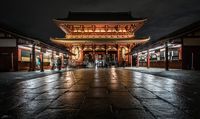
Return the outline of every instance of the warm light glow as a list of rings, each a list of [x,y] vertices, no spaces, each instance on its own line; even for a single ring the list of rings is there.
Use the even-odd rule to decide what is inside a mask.
[[[78,46],[74,46],[72,49],[72,53],[76,55],[71,57],[73,58],[71,59],[78,60],[79,60],[80,54],[80,47]]]
[[[89,35],[82,34],[78,35],[66,35],[65,37],[69,39],[72,38],[132,38],[135,36],[131,35],[122,35],[108,34],[104,34],[106,35],[101,34],[91,35],[93,34]]]
[[[106,55],[111,53],[115,53],[113,57],[113,58],[118,60],[119,64],[122,60],[129,62],[128,58],[130,58],[126,55],[129,51],[130,53],[129,46],[131,49],[133,45],[134,47],[134,43],[138,44],[147,42],[150,38],[144,38],[139,39],[135,38],[135,33],[143,24],[143,22],[141,26],[141,22],[133,21],[135,22],[129,21],[131,22],[123,21],[117,22],[113,21],[105,22],[104,21],[100,22],[93,22],[87,21],[87,23],[84,21],[79,21],[77,24],[77,21],[72,21],[70,22],[66,21],[61,23],[63,27],[59,26],[66,33],[65,38],[56,38],[51,40],[56,43],[65,45],[65,46],[69,47],[69,51],[76,55],[74,56],[70,56],[70,61],[72,58],[72,62],[76,63],[80,63],[82,62],[84,58],[83,57],[85,56],[83,51],[89,51],[89,53],[95,56],[97,54],[101,56]],[[114,68],[112,74],[114,75],[116,72]],[[59,23],[60,25],[60,21],[56,21]]]
[[[27,50],[31,50],[31,48],[26,46],[18,45],[18,49],[19,48]]]
[[[149,51],[151,51],[163,48],[165,46],[163,45],[153,48],[149,49]]]

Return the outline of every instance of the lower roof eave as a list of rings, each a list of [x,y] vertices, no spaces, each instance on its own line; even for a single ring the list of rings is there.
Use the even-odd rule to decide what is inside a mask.
[[[83,39],[85,40],[81,39],[72,39],[58,38],[54,38],[56,39],[52,38],[51,41],[58,43],[62,43],[60,44],[65,43],[142,43],[146,42],[151,38],[147,37],[149,38],[145,38],[131,39],[116,39],[118,40],[114,39]]]

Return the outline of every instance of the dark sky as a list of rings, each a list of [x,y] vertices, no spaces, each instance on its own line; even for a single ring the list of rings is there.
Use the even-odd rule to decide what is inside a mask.
[[[139,36],[151,36],[151,40],[155,40],[176,30],[182,27],[190,24],[196,21],[200,20],[200,0],[2,0],[0,6],[0,22],[8,25],[28,35],[41,39],[48,42],[50,37],[64,37],[64,33],[56,27],[56,26],[52,21],[52,19],[57,18],[62,18],[67,16],[69,10],[72,11],[102,11],[106,12],[108,11],[113,12],[132,11],[132,16],[137,17],[147,17],[148,20],[144,27],[136,34]]]

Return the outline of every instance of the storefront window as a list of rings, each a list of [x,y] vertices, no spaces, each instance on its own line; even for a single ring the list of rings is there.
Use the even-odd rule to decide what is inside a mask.
[[[46,52],[46,54],[45,52],[43,56],[44,58],[44,62],[51,62],[51,60],[52,54],[50,52]]]
[[[173,52],[172,56],[172,60],[178,60],[179,58],[179,54],[178,50],[173,50],[175,51],[171,51]]]
[[[140,54],[142,55],[138,58],[141,60],[138,60],[142,62],[146,61],[146,54]]]
[[[165,60],[165,51],[161,51],[160,54],[160,60]]]
[[[157,55],[154,53],[152,53],[150,57],[150,60],[157,60]]]
[[[28,62],[30,61],[30,53],[31,55],[30,51],[26,50],[21,50],[21,61]]]

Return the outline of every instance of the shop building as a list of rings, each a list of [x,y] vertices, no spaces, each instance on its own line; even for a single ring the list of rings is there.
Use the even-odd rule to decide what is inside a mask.
[[[18,71],[25,70],[30,71],[39,70],[43,71],[45,69],[51,69],[53,65],[56,65],[56,60],[59,58],[63,59],[62,60],[62,66],[64,66],[64,62],[65,63],[68,56],[67,55],[67,50],[61,47],[54,45],[50,45],[41,41],[37,39],[26,36],[12,29],[7,27],[8,26],[1,25],[0,30],[0,71]]]
[[[200,22],[198,21],[176,31],[153,42],[148,42],[143,45],[141,45],[132,49],[133,59],[133,66],[150,67],[154,67],[165,68],[167,71],[169,68],[182,69],[189,69],[200,70],[200,63],[198,63],[200,60]]]

